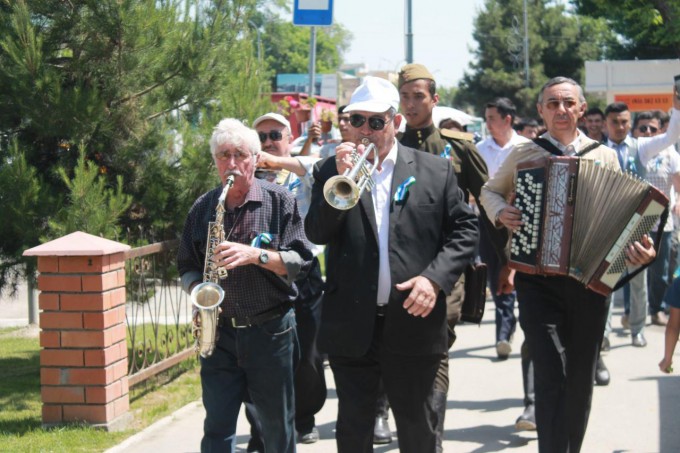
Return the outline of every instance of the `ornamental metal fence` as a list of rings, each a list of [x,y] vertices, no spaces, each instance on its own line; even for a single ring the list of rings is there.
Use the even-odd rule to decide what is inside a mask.
[[[191,321],[192,309],[189,296],[182,290],[177,267],[176,257],[179,240],[169,240],[131,249],[126,254],[126,319],[129,368],[129,383],[131,387],[157,374],[170,368],[194,355],[194,342],[191,331]]]

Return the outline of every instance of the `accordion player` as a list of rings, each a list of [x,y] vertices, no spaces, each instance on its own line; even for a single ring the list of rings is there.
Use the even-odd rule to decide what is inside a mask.
[[[552,156],[518,164],[516,175],[516,194],[514,204],[522,213],[523,226],[513,233],[510,242],[510,267],[524,273],[548,275],[567,275],[582,282],[588,288],[605,296],[612,292],[626,272],[625,252],[626,246],[648,234],[659,219],[666,222],[668,199],[663,193],[650,184],[630,174],[599,165],[598,161],[561,156]]]

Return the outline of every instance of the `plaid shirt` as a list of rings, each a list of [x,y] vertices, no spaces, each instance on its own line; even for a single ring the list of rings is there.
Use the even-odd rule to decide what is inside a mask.
[[[243,317],[255,315],[273,308],[287,301],[293,302],[298,292],[293,282],[299,272],[308,270],[312,257],[309,243],[305,236],[303,225],[294,197],[283,187],[255,179],[244,203],[232,211],[224,212],[224,228],[226,240],[249,245],[259,234],[269,233],[273,238],[266,248],[280,252],[289,274],[283,278],[257,265],[240,266],[229,271],[228,277],[219,282],[226,294],[222,305],[223,317]],[[178,255],[178,267],[185,289],[195,282],[202,281],[207,243],[208,222],[215,220],[215,208],[223,187],[218,187],[198,198],[189,212],[181,239]]]
[[[673,183],[673,175],[680,172],[680,157],[673,147],[669,147],[662,151],[648,162],[646,166],[646,170],[645,179],[664,193],[669,199],[672,199]],[[673,231],[674,227],[673,216],[669,215],[666,224],[662,231]],[[653,229],[653,231],[658,231],[658,224]]]

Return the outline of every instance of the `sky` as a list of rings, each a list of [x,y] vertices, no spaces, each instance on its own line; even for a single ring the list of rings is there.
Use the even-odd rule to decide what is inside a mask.
[[[439,86],[450,87],[457,85],[473,56],[468,49],[476,45],[472,37],[473,21],[479,11],[483,6],[485,0],[412,0],[413,62],[424,64],[434,76]],[[334,23],[340,23],[353,34],[351,46],[344,59],[345,63],[365,63],[369,70],[387,70],[398,71],[405,63],[405,1],[393,0],[334,0]]]

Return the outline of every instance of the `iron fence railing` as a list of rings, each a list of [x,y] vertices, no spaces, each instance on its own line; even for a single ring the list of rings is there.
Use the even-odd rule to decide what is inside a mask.
[[[161,372],[192,356],[194,352],[191,330],[191,319],[192,309],[188,295],[182,290],[176,264],[178,240],[170,240],[132,249],[126,252],[126,289],[127,295],[126,310],[127,341],[129,365],[129,385],[133,386],[156,374]]]

